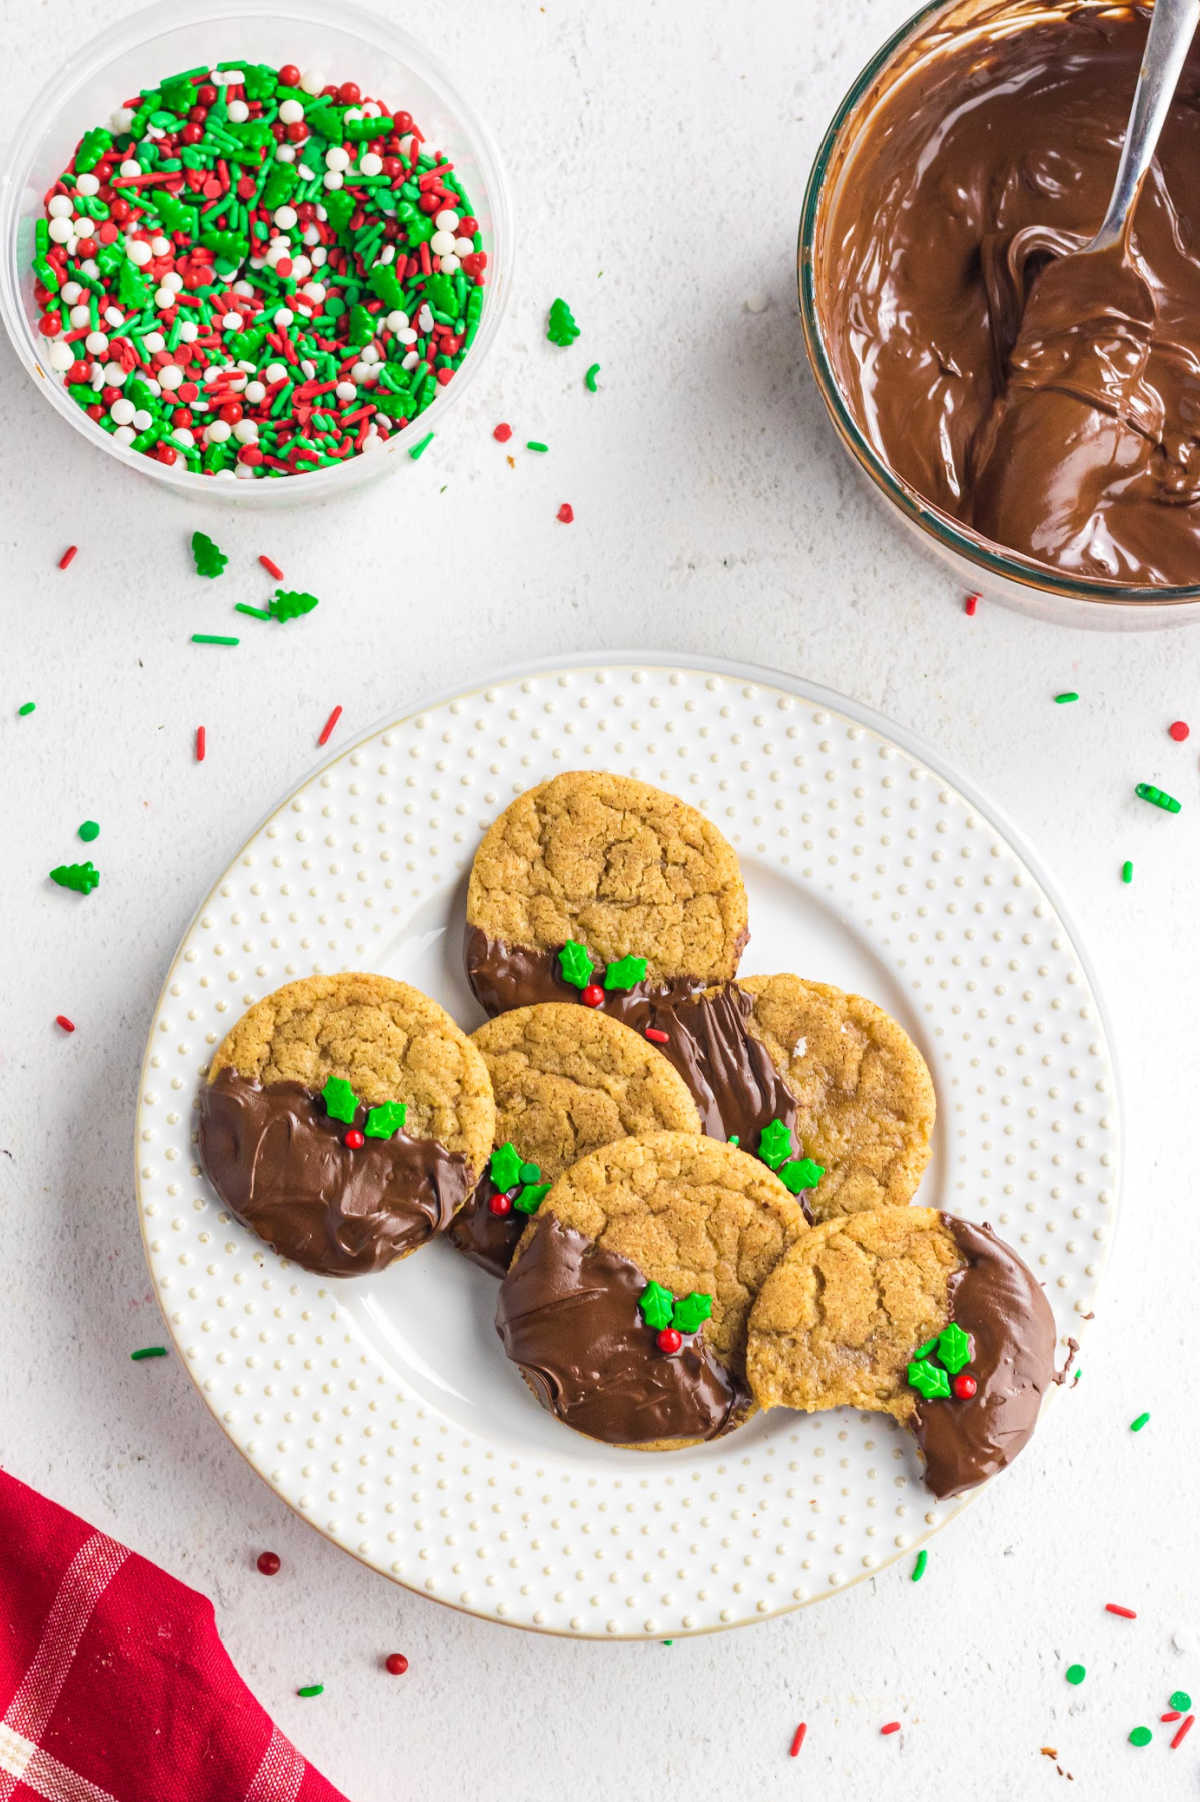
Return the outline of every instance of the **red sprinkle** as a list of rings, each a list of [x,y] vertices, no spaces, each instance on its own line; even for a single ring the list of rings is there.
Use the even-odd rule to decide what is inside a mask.
[[[974,616],[976,612],[978,604],[980,598],[978,594],[971,594],[966,599],[964,603],[964,611],[969,616]]]
[[[496,441],[502,443],[508,442],[512,437],[513,433],[513,429],[510,424],[502,422],[495,427],[493,432],[493,436]]]
[[[344,1136],[344,1142],[347,1147],[354,1150],[361,1149],[365,1143],[365,1135],[359,1128],[350,1128]]]
[[[61,570],[66,570],[77,555],[78,547],[72,544],[65,551],[60,559],[57,567]],[[1175,730],[1173,726],[1171,735],[1175,736]],[[1186,727],[1182,735],[1186,737]]]
[[[1190,736],[1190,729],[1186,722],[1177,719],[1168,728],[1169,735],[1175,742],[1183,742]]]
[[[592,1008],[600,1006],[604,998],[604,991],[598,984],[590,983],[580,992],[580,998],[583,1004]]]
[[[806,1723],[801,1722],[797,1727],[790,1746],[789,1756],[793,1757],[797,1756],[806,1736]]]
[[[281,1560],[278,1554],[272,1551],[264,1551],[259,1554],[256,1562],[258,1571],[265,1576],[272,1576],[278,1573],[281,1567]]]
[[[1176,1749],[1182,1742],[1194,1724],[1195,1716],[1189,1713],[1184,1719],[1170,1742],[1170,1749]]]
[[[976,1394],[977,1386],[976,1378],[964,1370],[954,1378],[954,1392],[956,1397],[963,1400],[970,1399]]]
[[[340,717],[343,710],[341,705],[336,705],[330,714],[317,741],[318,746],[324,746],[328,741]]]
[[[669,1042],[669,1034],[664,1030],[653,1027],[646,1027],[644,1034],[646,1039],[657,1044],[664,1044]]]
[[[881,1735],[886,1736],[899,1731],[902,1724],[898,1721],[893,1721],[884,1725],[880,1730]]]
[[[512,1200],[510,1195],[501,1191],[489,1198],[489,1211],[495,1216],[506,1216],[512,1211]]]
[[[678,1329],[668,1326],[658,1332],[656,1341],[659,1349],[665,1354],[669,1356],[676,1354],[682,1347],[682,1335]]]
[[[574,513],[573,508],[570,503],[564,502],[557,511],[556,517],[559,522],[564,523],[573,523],[574,519]]]
[[[206,728],[202,725],[196,728],[195,737],[195,761],[202,762],[206,759]]]
[[[258,559],[260,564],[274,580],[279,581],[283,580],[283,571],[272,559],[264,555],[260,555]]]
[[[405,1655],[398,1653],[389,1654],[385,1661],[386,1668],[390,1674],[399,1676],[405,1674],[408,1668],[408,1661]]]
[[[1106,1611],[1123,1618],[1130,1619],[1137,1619],[1136,1612],[1122,1605],[1111,1603],[1105,1605]]]
[[[1164,1723],[1179,1720],[1181,1717],[1181,1711],[1177,1710],[1169,1710],[1160,1716],[1160,1721]]]
[[[66,1033],[73,1033],[76,1029],[72,1020],[63,1014],[59,1014],[55,1016],[55,1023]]]

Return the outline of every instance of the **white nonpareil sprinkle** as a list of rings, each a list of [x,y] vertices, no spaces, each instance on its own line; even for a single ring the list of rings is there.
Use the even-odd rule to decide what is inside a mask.
[[[132,423],[135,411],[134,403],[123,397],[112,403],[109,410],[110,416],[117,425],[128,425]]]
[[[296,158],[296,151],[295,146],[287,142],[281,142],[276,145],[274,155],[276,161],[292,164]]]
[[[175,427],[171,434],[174,441],[182,447],[187,448],[194,447],[195,439],[190,429],[183,427]]]
[[[194,342],[199,334],[199,324],[191,319],[183,323],[180,328],[180,341],[187,343]]]
[[[100,185],[98,177],[93,172],[85,172],[78,175],[76,182],[76,192],[85,197],[92,197],[98,193]]]
[[[89,324],[91,315],[89,306],[85,303],[80,302],[70,309],[70,322],[73,328],[77,328]]]
[[[111,435],[114,441],[124,446],[130,445],[136,435],[130,425],[120,425]]]
[[[59,373],[65,373],[71,366],[74,361],[74,355],[71,347],[64,342],[56,342],[50,345],[47,359],[52,369]]]
[[[437,230],[453,233],[458,227],[460,216],[455,210],[448,208],[439,211],[435,216],[434,222]]]
[[[328,170],[343,172],[350,167],[350,155],[342,146],[331,146],[325,153],[325,165]]]
[[[440,229],[434,232],[429,242],[429,247],[432,255],[441,256],[454,252],[455,246],[455,238],[452,230]]]
[[[323,177],[323,185],[326,190],[333,191],[340,190],[344,184],[344,176],[340,170],[327,170]]]
[[[47,210],[50,217],[70,219],[74,212],[74,205],[69,195],[54,195],[49,202]]]
[[[409,323],[407,314],[403,310],[395,309],[387,315],[386,322],[388,329],[395,334],[407,329]]]
[[[344,402],[353,401],[357,396],[357,388],[353,382],[344,380],[337,383],[335,391],[336,398]]]
[[[50,220],[48,228],[48,234],[51,241],[57,244],[67,244],[71,242],[75,235],[72,221],[68,217],[58,216]]]
[[[68,306],[72,306],[79,301],[83,292],[82,285],[75,281],[67,281],[62,286],[60,293],[61,298]]]
[[[227,109],[228,118],[235,123],[245,123],[249,118],[249,107],[244,100],[233,99],[229,101]]]
[[[126,245],[126,254],[129,260],[136,266],[140,268],[149,264],[153,259],[154,253],[149,243],[141,239],[132,239]]]
[[[318,95],[326,84],[324,75],[319,71],[314,69],[304,70],[301,76],[300,85],[303,91],[311,95]]]
[[[287,124],[300,123],[304,118],[304,107],[299,101],[288,99],[281,103],[279,110],[279,118],[282,123]]]
[[[93,330],[87,336],[84,342],[87,350],[94,356],[101,355],[107,351],[109,343],[108,335],[101,331]]]
[[[360,155],[359,167],[363,174],[370,176],[376,176],[382,172],[383,160],[376,152],[365,151]]]
[[[252,419],[244,418],[237,422],[233,429],[234,436],[240,443],[252,443],[257,440],[259,432],[258,423]]]
[[[171,392],[181,386],[184,379],[184,371],[180,365],[168,363],[159,370],[158,379],[164,391]]]
[[[288,231],[298,223],[298,214],[292,206],[285,204],[277,208],[273,215],[274,224],[284,231]]]
[[[205,439],[211,443],[222,443],[228,440],[231,435],[231,426],[225,421],[219,418],[211,421],[205,428]]]
[[[245,398],[252,405],[257,405],[265,399],[266,393],[266,388],[264,383],[256,379],[252,379],[247,382],[245,393]]]

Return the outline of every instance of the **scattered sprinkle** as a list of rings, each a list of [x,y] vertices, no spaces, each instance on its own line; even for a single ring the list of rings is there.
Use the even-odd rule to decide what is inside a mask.
[[[887,1736],[895,1733],[899,1731],[902,1724],[898,1721],[891,1721],[881,1727],[880,1732],[881,1736]]]
[[[1177,1749],[1194,1724],[1195,1716],[1190,1713],[1184,1719],[1170,1742],[1170,1749]]]
[[[215,578],[222,574],[228,562],[228,556],[220,548],[211,537],[199,530],[192,534],[191,547],[196,573],[204,577]]]
[[[1063,691],[1054,696],[1055,703],[1061,705],[1075,702],[1079,700],[1079,694],[1075,691]]]
[[[1128,884],[1132,882],[1133,878],[1133,865],[1132,861],[1126,860],[1122,866],[1121,879],[1123,883]]]
[[[36,709],[36,702],[29,701],[21,705],[18,709],[18,716],[25,717],[33,713]]]
[[[1128,1736],[1129,1743],[1137,1748],[1141,1748],[1149,1744],[1153,1738],[1151,1729],[1144,1726],[1138,1726],[1131,1730]]]
[[[1074,1686],[1081,1684],[1086,1676],[1086,1667],[1079,1663],[1073,1663],[1067,1667],[1065,1674],[1067,1682]]]
[[[240,641],[238,637],[234,636],[194,633],[191,638],[191,642],[199,644],[225,646],[233,647],[238,645]]]
[[[756,291],[745,297],[745,309],[756,315],[762,313],[767,309],[769,302],[767,295],[760,291]]]
[[[167,1349],[162,1346],[150,1346],[134,1350],[130,1355],[132,1361],[143,1361],[149,1359],[167,1356]]]
[[[573,523],[575,517],[573,509],[570,503],[564,502],[557,511],[556,517],[559,522],[567,524]]]
[[[644,1033],[645,1038],[649,1041],[658,1044],[664,1044],[669,1042],[669,1034],[664,1030],[653,1027],[646,1027]]]
[[[1188,1692],[1178,1690],[1169,1697],[1169,1704],[1171,1708],[1182,1713],[1189,1711],[1192,1705],[1192,1700]]]
[[[493,429],[493,438],[500,443],[506,443],[510,441],[513,435],[513,428],[507,422],[501,422]]]
[[[599,363],[593,363],[585,373],[584,378],[585,386],[588,392],[593,393],[597,391],[597,378],[601,367]]]
[[[434,432],[430,431],[411,448],[409,455],[412,460],[418,460],[423,454],[435,436]]]
[[[50,879],[60,886],[85,895],[90,894],[100,881],[100,874],[95,868],[91,861],[56,866],[50,873]]]
[[[1152,784],[1138,783],[1135,787],[1135,793],[1138,797],[1163,810],[1176,815],[1182,810],[1179,800]]]
[[[77,545],[70,545],[64,552],[58,563],[57,567],[61,570],[66,570],[76,557],[78,550]],[[1183,735],[1186,736],[1186,727]],[[1172,731],[1174,734],[1174,727]]]
[[[1150,1416],[1149,1412],[1143,1412],[1130,1423],[1130,1430],[1135,1433],[1140,1432],[1145,1425],[1149,1422]]]
[[[76,1030],[75,1025],[69,1018],[63,1014],[59,1014],[55,1016],[55,1022],[65,1033],[72,1033]]]
[[[298,1688],[296,1693],[299,1697],[308,1698],[318,1696],[323,1693],[324,1685],[317,1683]]]
[[[674,1643],[673,1639],[666,1639],[660,1643],[662,1643],[664,1647],[671,1647]]]
[[[566,301],[557,297],[552,303],[548,315],[546,333],[548,341],[560,347],[569,347],[580,334],[580,330]]]
[[[327,743],[335,728],[343,710],[340,704],[334,707],[327,719],[317,741],[318,746],[323,746]]]
[[[1136,1611],[1112,1602],[1105,1605],[1105,1611],[1125,1619],[1137,1619]]]
[[[911,1581],[916,1582],[920,1581],[924,1574],[927,1565],[928,1555],[926,1550],[922,1549],[918,1553],[911,1574]]]
[[[1174,1722],[1181,1718],[1181,1711],[1177,1709],[1169,1709],[1160,1715],[1160,1721],[1164,1723]]]
[[[802,1722],[797,1726],[792,1739],[788,1755],[796,1758],[803,1744],[806,1734],[806,1723]]]
[[[408,1669],[408,1661],[406,1656],[400,1653],[393,1653],[388,1655],[385,1661],[385,1667],[390,1674],[397,1675],[404,1675]]]
[[[273,1551],[265,1550],[258,1555],[256,1562],[256,1568],[262,1574],[269,1577],[279,1573],[281,1566],[281,1560],[278,1554]]]
[[[538,453],[546,453],[549,447],[545,442],[537,441],[527,441],[526,446],[527,450]]]
[[[259,563],[273,580],[278,582],[284,579],[283,571],[270,557],[260,554],[258,558]]]
[[[1190,736],[1190,729],[1187,723],[1181,720],[1175,720],[1168,728],[1169,736],[1176,742],[1184,742]]]
[[[269,622],[274,615],[267,609],[262,609],[246,603],[235,603],[235,610],[252,617]]]
[[[98,823],[93,820],[85,819],[78,828],[77,835],[83,842],[92,842],[99,836],[100,830]]]
[[[195,729],[195,761],[204,762],[206,754],[206,728],[202,724]]]
[[[966,615],[972,617],[975,615],[979,601],[981,597],[977,594],[971,594],[966,597],[964,604],[964,611]]]
[[[279,588],[268,604],[268,612],[270,617],[281,623],[306,615],[315,609],[319,604],[318,597],[306,591],[290,591]]]

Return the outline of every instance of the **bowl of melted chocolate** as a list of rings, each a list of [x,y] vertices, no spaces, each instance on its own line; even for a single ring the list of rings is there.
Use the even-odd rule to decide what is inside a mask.
[[[1145,43],[1151,6],[1102,4],[1102,0],[938,0],[886,43],[846,96],[820,148],[806,194],[798,254],[801,309],[810,362],[839,437],[896,513],[953,562],[964,585],[1067,622],[1139,626],[1200,618],[1200,37],[1190,53],[1123,249],[1114,257],[1077,258],[1065,305],[1038,300],[1045,270],[1093,237],[1107,208]]]

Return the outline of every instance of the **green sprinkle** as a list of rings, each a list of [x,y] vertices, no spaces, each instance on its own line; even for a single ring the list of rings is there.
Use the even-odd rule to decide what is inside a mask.
[[[389,1101],[369,1109],[363,1130],[366,1137],[386,1139],[391,1137],[404,1126],[406,1119],[406,1104]]]
[[[693,1334],[699,1331],[705,1319],[710,1318],[713,1304],[711,1294],[693,1291],[674,1303],[670,1324],[682,1333]]]
[[[269,604],[269,613],[271,617],[282,623],[309,613],[319,605],[318,599],[312,594],[300,591],[287,591],[281,588],[276,590],[276,594]]]
[[[673,1300],[670,1290],[654,1281],[649,1281],[639,1298],[638,1306],[649,1326],[658,1330],[664,1329],[671,1324],[673,1309]]]
[[[495,1149],[491,1155],[488,1175],[498,1191],[505,1192],[517,1186],[521,1181],[523,1162],[513,1143],[508,1141]]]
[[[25,717],[32,713],[36,710],[36,702],[29,701],[21,705],[18,709],[18,713],[19,717]]]
[[[318,1696],[323,1693],[324,1685],[320,1683],[299,1687],[296,1693],[299,1697],[308,1698]]]
[[[1079,700],[1079,694],[1075,691],[1063,691],[1054,696],[1055,703],[1060,705],[1075,702]]]
[[[1086,1675],[1086,1667],[1079,1663],[1073,1663],[1067,1667],[1065,1674],[1066,1679],[1069,1684],[1076,1686],[1082,1683]]]
[[[352,1126],[358,1104],[358,1099],[350,1084],[346,1080],[330,1075],[321,1092],[329,1117]]]
[[[99,836],[100,828],[97,822],[89,819],[83,821],[78,828],[78,837],[85,842],[92,842]]]
[[[968,1335],[957,1323],[951,1322],[939,1336],[938,1343],[940,1360],[953,1376],[957,1374],[971,1361],[971,1343]]]
[[[1132,882],[1133,878],[1133,863],[1127,859],[1122,865],[1121,879],[1123,883],[1128,884]]]
[[[1128,1735],[1129,1744],[1141,1748],[1149,1744],[1153,1737],[1150,1729],[1144,1726],[1137,1726]]]
[[[911,1575],[911,1581],[916,1582],[920,1581],[926,1569],[928,1557],[927,1551],[923,1549],[918,1552]]]
[[[597,363],[593,363],[585,373],[584,382],[588,392],[593,393],[597,392],[596,380],[601,366]]]
[[[1138,783],[1135,787],[1135,793],[1138,797],[1163,810],[1173,814],[1177,814],[1182,810],[1180,801],[1154,785],[1146,783]]]
[[[594,966],[589,952],[579,941],[568,940],[557,955],[561,973],[565,981],[581,991],[591,983]]]
[[[665,1639],[662,1643],[664,1647],[671,1647],[674,1643],[672,1639]]]
[[[130,1355],[132,1361],[142,1361],[147,1359],[163,1357],[167,1356],[167,1349],[162,1346],[149,1346],[133,1351]]]
[[[1188,1712],[1192,1706],[1192,1700],[1188,1692],[1178,1690],[1169,1697],[1169,1705],[1171,1709],[1177,1710],[1182,1713]]]
[[[949,1376],[943,1368],[927,1359],[911,1361],[907,1368],[907,1380],[925,1399],[948,1398],[951,1394]]]
[[[525,1183],[513,1201],[513,1208],[522,1214],[531,1215],[536,1212],[552,1185],[550,1181]]]
[[[245,603],[236,603],[234,609],[242,613],[266,621],[272,620],[273,614],[268,610],[261,609]]]
[[[735,1134],[730,1136],[727,1142],[732,1146],[736,1147],[740,1145],[740,1136]]]
[[[417,444],[413,446],[409,453],[411,460],[419,459],[432,441],[435,435],[431,430]]]
[[[81,863],[64,864],[56,867],[50,872],[51,879],[60,886],[85,895],[90,894],[100,881],[100,874],[89,860]]]
[[[781,1119],[775,1118],[763,1128],[758,1149],[758,1157],[771,1168],[776,1170],[790,1155],[793,1148],[791,1131]]]
[[[922,1346],[918,1348],[914,1355],[917,1360],[928,1358],[937,1347],[940,1335],[936,1334]]]
[[[546,453],[549,447],[546,443],[539,441],[527,441],[526,448],[530,451],[538,453]]]
[[[647,961],[644,957],[626,956],[607,965],[603,987],[609,991],[629,990],[645,979],[647,967]]]
[[[191,545],[196,572],[202,576],[212,578],[220,576],[228,563],[228,558],[208,535],[197,530],[192,536]]]
[[[548,315],[546,335],[550,342],[561,347],[569,347],[580,334],[580,330],[566,301],[557,297],[552,303]]]
[[[234,636],[194,633],[191,638],[191,643],[227,646],[237,646],[241,640]]]
[[[1150,1418],[1149,1412],[1143,1412],[1130,1423],[1130,1430],[1135,1433],[1140,1432],[1145,1425],[1149,1422]]]

